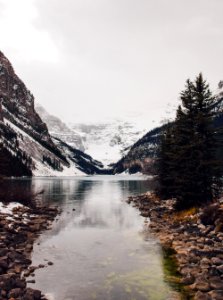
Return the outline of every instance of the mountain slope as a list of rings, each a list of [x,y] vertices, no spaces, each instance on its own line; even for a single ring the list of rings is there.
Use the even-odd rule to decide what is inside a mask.
[[[33,163],[31,158],[27,156],[25,152],[21,151],[17,146],[18,144],[17,135],[9,126],[5,126],[3,122],[2,115],[0,113],[1,117],[0,126],[0,175],[9,176],[30,176],[32,175],[31,168],[32,163]]]
[[[15,73],[13,67],[9,61],[1,51],[0,54],[0,98],[2,103],[3,111],[3,117],[10,121],[19,128],[23,130],[41,144],[48,149],[53,152],[64,161],[65,159],[58,150],[53,143],[49,133],[46,125],[41,119],[34,109],[34,97],[24,84]]]
[[[75,165],[77,169],[89,175],[98,174],[112,174],[112,170],[110,169],[104,169],[104,167],[102,163],[96,160],[95,160],[89,155],[79,150],[72,147],[61,140],[57,138],[54,138],[54,140],[59,149],[65,153],[68,160],[70,161]]]
[[[51,135],[52,136],[61,140],[72,147],[80,150],[83,151],[85,150],[81,136],[73,130],[72,130],[63,122],[57,117],[48,113],[44,107],[39,104],[35,104],[35,108],[37,112],[40,116],[42,120],[46,123],[49,131]]]
[[[129,173],[134,173],[139,172],[146,173],[150,173],[150,174],[154,172],[153,167],[153,163],[156,158],[156,153],[157,147],[160,141],[161,134],[165,129],[167,125],[163,125],[148,132],[144,136],[131,146],[127,154],[122,157],[117,163],[113,164],[113,172],[114,174],[126,172]],[[223,127],[223,81],[219,81],[218,88],[215,94],[217,101],[216,109],[218,113],[214,120],[214,125],[217,127]],[[219,158],[223,159],[223,146],[219,146]],[[223,133],[217,138],[221,141],[221,145],[223,145]]]
[[[78,166],[78,163],[74,164],[66,155],[63,149],[58,147],[54,142],[48,130],[47,126],[42,120],[35,110],[34,105],[34,97],[15,73],[13,68],[8,59],[0,51],[0,175],[7,176],[41,176],[45,175],[49,176],[60,175],[81,175],[86,174],[84,167]]]
[[[117,163],[113,164],[113,172],[114,174],[126,172],[131,174],[137,172],[148,173],[152,173],[152,164],[156,155],[156,151],[158,143],[159,143],[162,132],[165,128],[165,125],[153,129],[146,134],[134,144],[131,147],[127,154],[120,159]]]
[[[105,166],[109,167],[110,164],[117,161],[127,152],[129,147],[141,137],[146,132],[144,128],[135,123],[130,123],[129,121],[121,120],[113,120],[109,122],[100,123],[84,124],[71,124],[70,127],[82,137],[84,147],[87,153],[88,153],[96,159],[102,162]]]

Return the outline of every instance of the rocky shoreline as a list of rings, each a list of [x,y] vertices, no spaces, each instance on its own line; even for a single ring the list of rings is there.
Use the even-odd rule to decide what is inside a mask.
[[[185,287],[188,299],[203,300],[223,300],[223,209],[223,205],[220,201],[212,204],[205,208],[193,208],[189,210],[181,212],[177,212],[173,209],[175,201],[173,200],[160,201],[152,192],[135,197],[131,197],[126,201],[140,210],[142,216],[149,218],[149,229],[151,233],[158,237],[164,249],[170,250],[177,264],[177,271],[179,272],[181,284]]]
[[[28,280],[27,276],[35,276],[34,271],[39,268],[46,267],[43,265],[32,267],[31,254],[35,240],[37,239],[41,232],[49,228],[52,222],[59,212],[58,208],[52,207],[47,207],[43,206],[31,208],[21,205],[15,205],[9,204],[11,211],[8,207],[1,204],[0,215],[0,299],[21,300],[46,300],[45,296],[38,290],[27,287],[27,283],[35,283],[35,280]],[[49,265],[53,263],[49,262],[46,264]]]

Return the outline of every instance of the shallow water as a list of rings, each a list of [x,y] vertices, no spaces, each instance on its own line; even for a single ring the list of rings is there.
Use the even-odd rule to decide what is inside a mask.
[[[36,178],[31,181],[32,189],[39,190],[44,189],[43,201],[57,204],[63,209],[63,213],[54,222],[51,229],[45,232],[35,244],[32,257],[33,265],[44,264],[51,260],[54,265],[35,271],[35,277],[36,283],[29,286],[42,290],[50,299],[61,300],[86,300],[90,299],[105,300],[137,300],[150,299],[154,300],[179,299],[177,294],[166,281],[162,253],[159,244],[149,233],[146,228],[145,218],[141,217],[136,209],[125,203],[125,201],[129,195],[139,194],[150,189],[150,182],[142,177],[122,176],[97,176],[93,177],[71,178]]]

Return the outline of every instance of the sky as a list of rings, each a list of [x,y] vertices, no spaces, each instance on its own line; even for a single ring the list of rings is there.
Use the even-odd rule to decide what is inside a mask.
[[[11,61],[17,73],[34,95],[37,102],[43,105],[49,112],[58,116],[67,122],[102,122],[116,118],[127,118],[131,121],[138,119],[143,120],[147,126],[151,126],[151,121],[160,121],[174,115],[174,109],[179,103],[179,93],[183,88],[187,78],[193,79],[201,71],[211,85],[211,89],[215,90],[219,81],[223,79],[223,0],[217,0],[46,0],[0,0],[0,49]]]

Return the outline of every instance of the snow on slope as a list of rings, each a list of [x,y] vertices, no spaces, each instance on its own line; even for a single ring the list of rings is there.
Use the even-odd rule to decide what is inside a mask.
[[[58,138],[66,143],[71,146],[79,150],[83,151],[85,150],[83,144],[81,136],[78,133],[71,129],[63,122],[57,117],[47,112],[45,108],[38,103],[36,105],[35,103],[35,108],[38,113],[43,121],[47,124],[48,129],[52,137]]]
[[[83,151],[91,156],[96,160],[102,162],[105,168],[121,159],[121,158],[135,142],[141,138],[149,130],[159,125],[160,120],[154,120],[151,118],[140,115],[128,116],[123,117],[123,119],[111,119],[109,120],[90,123],[79,123],[71,122],[67,124],[56,116],[49,114],[44,107],[39,104],[34,105],[37,112],[47,125],[49,131],[52,136],[79,150]]]
[[[54,170],[45,163],[42,162],[42,159],[43,155],[52,157],[54,156],[50,151],[45,148],[30,136],[22,130],[8,120],[6,118],[4,121],[6,125],[7,124],[17,133],[20,149],[24,151],[30,155],[35,165],[35,169],[32,170],[33,176],[66,176],[85,175],[84,173],[77,169],[73,163],[71,163],[71,166],[64,166],[63,164],[63,170],[61,171]]]
[[[101,161],[107,167],[109,164],[117,162],[126,152],[130,146],[131,146],[140,138],[147,132],[147,127],[143,125],[136,122],[132,122],[121,120],[114,120],[107,123],[81,124],[70,124],[71,127],[82,136],[85,151],[97,160]]]

